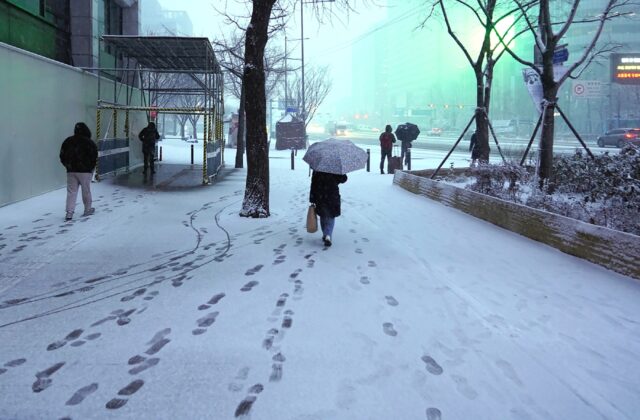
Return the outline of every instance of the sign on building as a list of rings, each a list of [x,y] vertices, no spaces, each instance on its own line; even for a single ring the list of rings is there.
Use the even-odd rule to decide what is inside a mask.
[[[610,57],[611,75],[611,80],[613,83],[624,84],[640,84],[640,53],[612,53]]]
[[[598,99],[603,97],[606,84],[598,80],[574,80],[572,84],[572,93],[573,97],[581,99]]]

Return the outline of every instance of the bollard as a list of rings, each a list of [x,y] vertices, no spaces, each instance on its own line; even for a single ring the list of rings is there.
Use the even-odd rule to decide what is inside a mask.
[[[368,149],[366,150],[367,154],[366,171],[369,172],[370,172],[370,149]]]
[[[193,166],[194,162],[194,146],[195,145],[191,144],[191,163]]]
[[[160,146],[159,149],[159,160],[161,163],[162,159],[162,146]]]
[[[295,168],[294,161],[294,157],[295,149],[292,148],[291,151],[291,170],[294,170]]]
[[[410,149],[407,149],[406,154],[407,164],[407,168],[410,172],[411,170],[411,153]]]

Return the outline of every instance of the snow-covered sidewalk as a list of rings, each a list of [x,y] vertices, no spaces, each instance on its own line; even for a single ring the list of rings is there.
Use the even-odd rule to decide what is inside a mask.
[[[304,228],[310,178],[299,152],[295,171],[290,170],[289,152],[271,151],[271,218],[259,220],[238,217],[244,190],[245,170],[229,170],[215,186],[170,190],[124,186],[108,180],[92,185],[97,212],[93,216],[63,223],[64,189],[0,208],[0,419],[56,419],[232,419],[236,417],[273,420],[382,419],[635,419],[640,411],[640,283],[509,232],[393,186],[392,176],[376,174],[377,160],[372,156],[372,172],[354,172],[342,187],[343,215],[337,219],[333,247],[323,248],[319,234],[307,234]],[[227,150],[226,162],[232,166],[234,151]]]

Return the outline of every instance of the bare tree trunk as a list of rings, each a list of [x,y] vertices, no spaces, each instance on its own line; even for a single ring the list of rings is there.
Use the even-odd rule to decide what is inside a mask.
[[[476,73],[477,91],[476,97],[477,99],[477,107],[475,112],[476,120],[476,130],[477,146],[479,149],[479,161],[482,163],[488,163],[490,154],[489,139],[489,133],[487,117],[485,105],[485,90],[482,70],[474,69]]]
[[[251,21],[246,31],[245,60],[243,79],[243,87],[252,93],[252,100],[245,101],[247,129],[247,176],[245,193],[242,208],[240,215],[246,217],[266,217],[270,216],[269,205],[269,172],[268,149],[266,125],[266,102],[264,60],[264,52],[268,37],[269,20],[275,0],[253,0],[253,5]]]
[[[538,171],[538,176],[540,180],[540,188],[544,186],[546,180],[550,179],[553,173],[553,154],[554,142],[555,120],[556,97],[558,88],[553,78],[553,70],[551,70],[551,76],[549,79],[548,74],[543,73],[542,81],[544,94],[545,106],[543,109],[543,113],[540,142],[540,161]]]
[[[238,119],[238,127],[236,139],[236,149],[235,168],[243,168],[245,145],[244,139],[245,139],[245,97],[246,97],[245,93],[244,82],[241,87],[240,101]]]

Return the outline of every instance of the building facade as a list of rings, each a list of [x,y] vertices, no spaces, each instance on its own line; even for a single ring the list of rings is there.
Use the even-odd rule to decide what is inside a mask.
[[[138,35],[140,20],[137,0],[0,0],[0,41],[13,46],[35,53],[60,62],[78,67],[93,68],[98,67],[99,47],[99,37],[105,34],[116,35]],[[114,60],[107,50],[103,56],[107,62]]]

